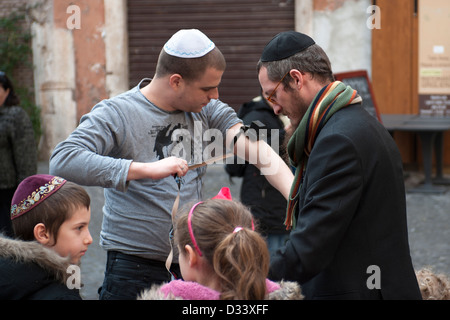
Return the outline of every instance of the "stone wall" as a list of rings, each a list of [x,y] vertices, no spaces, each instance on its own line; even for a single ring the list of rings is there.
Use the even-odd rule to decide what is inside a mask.
[[[41,159],[48,159],[57,143],[65,139],[77,125],[82,115],[90,111],[93,106],[101,100],[118,94],[128,89],[128,56],[126,0],[2,0],[0,4],[0,12],[8,12],[25,4],[37,7],[30,12],[29,22],[33,37],[32,41],[34,70],[25,70],[24,75],[20,76],[21,81],[29,81],[30,88],[34,85],[36,102],[42,109],[42,124],[43,134],[39,148]],[[296,0],[296,29],[310,35],[322,46],[329,56],[335,72],[359,69],[371,70],[371,31],[365,26],[369,15],[366,11],[371,2],[370,0]],[[80,12],[69,10],[69,6],[76,6]]]

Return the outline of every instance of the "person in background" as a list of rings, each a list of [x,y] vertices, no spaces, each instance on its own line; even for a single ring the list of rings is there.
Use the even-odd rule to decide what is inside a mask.
[[[271,185],[257,167],[246,162],[241,165],[237,159],[232,164],[225,164],[225,171],[232,177],[243,177],[240,193],[240,201],[249,208],[258,222],[260,232],[266,239],[271,256],[277,249],[284,244],[288,237],[288,232],[284,224],[287,202],[281,193]],[[252,101],[244,103],[238,111],[237,115],[244,123],[244,125],[250,125],[254,121],[260,121],[264,126],[267,136],[263,138],[272,146],[278,146],[276,152],[284,159],[286,155],[283,143],[285,134],[284,129],[284,124],[278,115],[275,115],[268,101],[261,96],[257,96]],[[278,133],[274,136],[271,135],[273,128]],[[279,139],[273,143],[272,139]]]
[[[35,138],[32,124],[25,110],[20,107],[20,101],[14,90],[13,85],[7,75],[2,71],[0,71],[0,232],[8,236],[13,236],[11,221],[9,216],[12,197],[17,187],[22,180],[31,175],[36,174],[37,170],[37,151]]]

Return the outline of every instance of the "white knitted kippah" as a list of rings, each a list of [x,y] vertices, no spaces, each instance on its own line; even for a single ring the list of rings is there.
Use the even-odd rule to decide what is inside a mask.
[[[200,31],[196,29],[182,29],[177,32],[168,40],[164,46],[164,50],[167,54],[178,57],[183,58],[197,58],[201,57],[205,55],[209,52],[214,49],[215,45],[207,36]]]

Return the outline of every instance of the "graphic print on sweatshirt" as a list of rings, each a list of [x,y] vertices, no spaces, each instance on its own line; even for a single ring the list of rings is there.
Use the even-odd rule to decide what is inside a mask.
[[[167,157],[174,156],[180,157],[186,159],[191,157],[192,144],[187,126],[180,123],[176,124],[170,124],[166,126],[152,126],[152,130],[150,132],[151,136],[154,137],[155,144],[153,150],[155,152],[158,159],[159,160],[163,159]]]

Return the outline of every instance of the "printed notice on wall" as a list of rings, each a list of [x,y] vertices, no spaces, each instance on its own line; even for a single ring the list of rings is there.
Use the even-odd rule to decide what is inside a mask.
[[[420,0],[419,5],[419,86],[418,90],[419,96],[419,109],[421,115],[438,116],[450,116],[450,38],[447,31],[450,30],[450,1],[446,0]]]

